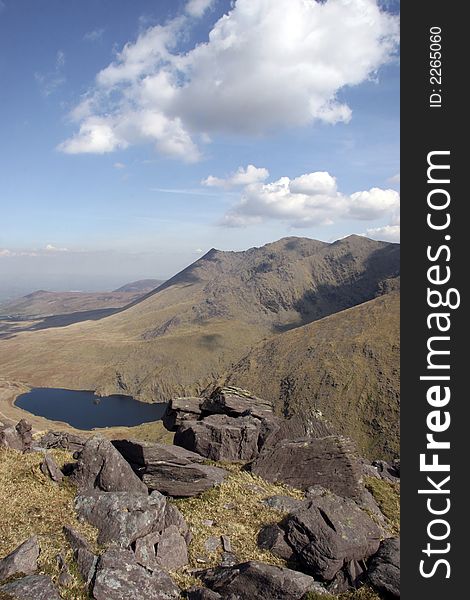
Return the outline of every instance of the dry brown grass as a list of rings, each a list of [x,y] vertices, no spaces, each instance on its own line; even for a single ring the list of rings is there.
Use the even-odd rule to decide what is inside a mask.
[[[69,586],[61,588],[61,594],[64,600],[84,600],[89,598],[78,575],[75,571],[72,559],[72,554],[61,530],[65,524],[69,524],[79,531],[94,545],[96,538],[96,532],[91,526],[78,522],[73,505],[75,490],[69,483],[64,483],[59,486],[43,475],[39,467],[44,455],[40,453],[22,454],[16,451],[1,449],[0,454],[0,557],[7,555],[32,535],[38,535],[41,551],[39,559],[40,572],[51,576],[56,581],[59,574],[57,555],[63,550],[72,575],[72,580]],[[50,451],[58,464],[62,465],[71,460],[71,455],[63,451]]]
[[[222,464],[224,468],[229,471],[229,475],[223,483],[198,497],[176,500],[175,503],[183,514],[190,527],[193,539],[189,547],[190,564],[188,569],[181,570],[174,575],[181,587],[186,588],[195,582],[188,575],[189,569],[215,566],[220,562],[221,548],[214,552],[207,552],[205,542],[210,536],[218,537],[222,535],[229,537],[233,552],[241,562],[251,560],[258,560],[271,564],[282,566],[286,563],[268,551],[260,549],[257,544],[257,534],[264,524],[279,522],[283,516],[279,511],[270,508],[263,504],[262,500],[272,495],[283,495],[299,498],[304,497],[302,492],[283,485],[270,484],[257,476],[242,470],[238,465]],[[211,527],[203,521],[214,521]],[[201,563],[198,559],[206,561]]]
[[[397,484],[373,477],[366,477],[364,480],[366,488],[371,492],[381,511],[386,518],[390,533],[393,535],[399,535],[400,531],[400,484]]]

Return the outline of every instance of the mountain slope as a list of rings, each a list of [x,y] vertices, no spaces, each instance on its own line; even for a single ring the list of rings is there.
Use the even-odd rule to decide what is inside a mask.
[[[399,295],[396,291],[272,338],[258,345],[231,370],[227,383],[243,387],[274,401],[278,411],[286,415],[301,414],[306,420],[318,410],[333,424],[336,430],[355,439],[363,454],[372,458],[391,458],[399,454]]]
[[[147,401],[167,400],[172,395],[196,392],[241,359],[253,345],[263,339],[373,298],[382,292],[385,282],[399,273],[399,246],[354,236],[330,244],[304,238],[288,238],[243,252],[224,252],[213,250],[140,300],[108,317],[92,322],[76,323],[67,327],[20,333],[0,342],[0,358],[3,374],[32,384],[97,390],[102,393],[125,392]]]

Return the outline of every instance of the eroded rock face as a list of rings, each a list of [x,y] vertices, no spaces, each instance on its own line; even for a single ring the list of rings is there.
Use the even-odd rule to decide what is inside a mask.
[[[75,483],[80,490],[88,490],[97,489],[108,492],[138,492],[148,494],[147,488],[134,472],[129,464],[109,441],[98,437],[93,437],[86,442],[80,455],[76,466],[71,476],[71,480]]]
[[[170,401],[162,418],[163,425],[170,431],[176,431],[186,420],[197,420],[201,415],[201,405],[205,399],[201,397],[178,397],[170,400]]]
[[[380,539],[380,530],[368,515],[358,507],[354,501],[348,498],[342,498],[326,491],[322,497],[318,496],[315,500],[288,515],[283,524],[286,531],[286,539],[295,552],[296,558],[314,576],[324,581],[331,581],[342,568],[352,561],[361,561],[373,555],[378,550]]]
[[[206,458],[217,461],[227,461],[232,462],[239,461],[246,462],[255,458],[258,454],[258,441],[261,429],[261,420],[250,416],[234,418],[223,414],[211,415],[200,421],[185,421],[175,434],[174,443],[186,449],[197,453]]]
[[[49,431],[41,438],[38,445],[43,448],[48,449],[56,448],[61,449],[68,450],[73,453],[76,452],[80,452],[83,448],[86,442],[87,438],[78,435],[70,432],[58,431],[57,432]]]
[[[354,448],[351,442],[345,438],[338,436],[330,436],[323,438],[306,438],[299,440],[284,440],[271,447],[264,449],[251,466],[252,472],[271,482],[282,482],[297,488],[305,490],[314,485],[320,485],[343,497],[359,498],[362,492],[362,474],[360,466],[355,456]]]
[[[270,417],[273,413],[273,407],[272,403],[263,399],[256,397],[246,390],[235,387],[228,386],[220,388],[216,388],[208,398],[204,399],[201,408],[203,415],[218,414],[223,414],[234,417],[239,417],[247,415],[251,415],[260,419],[266,417]]]
[[[40,552],[37,536],[33,536],[24,542],[8,555],[2,559],[0,559],[0,582],[12,576],[21,574],[28,575],[35,573],[37,570],[37,563]]]
[[[310,591],[320,594],[326,594],[325,588],[308,575],[286,568],[278,567],[255,561],[251,561],[230,567],[218,567],[198,574],[201,580],[212,590],[220,594],[224,598],[249,598],[253,600],[264,600],[268,599],[285,600],[301,600],[304,595]]]
[[[177,497],[185,497],[194,496],[222,482],[227,472],[219,468],[201,464],[205,458],[197,454],[180,447],[134,441],[117,440],[112,443],[139,475],[149,490],[156,490],[166,495]]]
[[[80,494],[75,501],[75,507],[79,516],[85,519],[99,530],[98,543],[102,544],[113,543],[122,547],[127,548],[138,539],[152,532],[163,530],[166,502],[166,498],[154,490],[149,496],[134,492],[104,492],[93,491]]]
[[[400,538],[389,538],[381,542],[378,552],[372,558],[369,565],[368,574],[368,580],[372,587],[380,594],[387,598],[400,598]]]
[[[109,548],[100,558],[97,569],[93,590],[93,599],[98,600],[177,600],[180,596],[180,591],[169,575],[159,568],[150,572],[138,563],[134,555],[131,551],[120,548]]]
[[[16,426],[3,427],[0,431],[0,448],[8,448],[20,451],[21,452],[26,452],[30,450],[32,445],[32,425],[26,420],[22,419]]]
[[[7,595],[13,600],[62,600],[50,577],[45,575],[29,575],[29,576],[18,579],[0,587],[0,591]]]

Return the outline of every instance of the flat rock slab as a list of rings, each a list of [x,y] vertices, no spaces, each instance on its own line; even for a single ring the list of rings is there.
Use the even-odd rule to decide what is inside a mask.
[[[133,492],[100,492],[94,491],[78,495],[75,501],[75,507],[79,516],[98,528],[98,543],[103,544],[113,543],[122,547],[128,547],[139,538],[155,531],[163,530],[166,502],[166,498],[154,490],[149,496]]]
[[[362,491],[362,470],[356,458],[354,448],[351,441],[339,436],[329,436],[324,438],[307,438],[299,440],[283,440],[274,446],[264,449],[251,465],[252,472],[271,482],[280,482],[285,483],[293,487],[305,490],[314,485],[320,485],[343,497],[360,498]]]
[[[123,440],[112,442],[139,475],[149,490],[156,490],[168,496],[181,497],[188,497],[197,495],[222,482],[226,475],[226,471],[217,467],[201,464],[205,459],[200,455],[180,447]]]
[[[137,563],[134,555],[130,550],[111,548],[101,556],[98,564],[93,591],[93,599],[100,600],[175,600],[180,597],[180,591],[169,575],[162,570],[149,571]]]
[[[108,492],[118,492],[133,491],[147,494],[147,489],[128,463],[116,449],[110,441],[97,437],[93,437],[86,442],[80,455],[76,466],[70,478],[77,486],[81,490],[99,489]]]
[[[223,414],[216,414],[207,417],[200,421],[185,421],[175,434],[174,444],[197,453],[206,458],[217,461],[246,462],[254,459],[258,454],[258,442],[261,431],[261,420],[252,416],[234,417]]]
[[[254,600],[301,600],[307,592],[315,592],[320,595],[326,594],[325,588],[311,577],[302,573],[287,568],[270,565],[256,561],[252,561],[229,567],[217,567],[197,574],[207,587],[220,594],[222,598],[240,598]]]
[[[205,399],[201,406],[203,415],[214,414],[223,414],[234,417],[238,417],[249,414],[258,418],[268,417],[273,414],[273,407],[272,403],[263,399],[256,397],[248,391],[237,387],[225,386],[227,387],[217,388],[209,397]]]
[[[316,577],[324,581],[331,581],[342,568],[351,561],[361,561],[376,553],[379,546],[381,532],[379,528],[365,512],[352,500],[348,498],[342,498],[327,491],[322,497],[318,497],[313,501],[288,515],[283,524],[287,534],[286,539],[290,546],[294,549],[297,560]]]
[[[57,448],[67,450],[73,453],[82,450],[86,442],[87,438],[73,433],[58,431],[50,431],[41,437],[38,446],[47,449]]]
[[[170,431],[176,431],[183,422],[187,420],[197,420],[201,415],[201,405],[205,399],[201,397],[178,397],[170,400],[170,401],[162,418],[163,425]]]
[[[30,575],[16,580],[0,587],[0,591],[6,594],[14,600],[62,600],[50,577],[43,575]]]
[[[400,538],[389,538],[381,542],[378,552],[372,558],[369,565],[368,574],[369,582],[375,590],[385,597],[390,598],[400,598]]]
[[[0,560],[0,581],[4,580],[14,575],[22,574],[27,575],[34,574],[37,570],[37,563],[40,552],[37,536],[33,536],[24,542],[8,555]]]

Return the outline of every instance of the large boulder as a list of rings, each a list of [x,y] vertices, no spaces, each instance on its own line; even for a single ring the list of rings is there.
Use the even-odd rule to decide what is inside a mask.
[[[252,600],[264,600],[268,599],[285,600],[301,600],[307,592],[315,592],[320,595],[326,594],[325,588],[311,577],[302,573],[287,568],[270,565],[256,561],[252,561],[229,567],[217,567],[197,574],[203,583],[212,590],[219,593],[224,598],[244,598]]]
[[[204,458],[197,454],[177,446],[172,446],[161,444],[152,444],[143,442],[122,440],[115,440],[113,444],[139,475],[149,490],[156,490],[166,495],[177,497],[185,497],[194,496],[222,482],[226,475],[226,471],[217,467],[202,464]]]
[[[98,437],[93,437],[86,442],[80,455],[76,466],[71,476],[71,480],[75,483],[80,490],[88,490],[97,489],[108,492],[139,492],[143,494],[148,494],[147,487],[134,472],[129,464],[108,440]]]
[[[266,418],[264,425],[266,432],[259,447],[272,446],[283,440],[294,440],[308,437],[317,438],[323,438],[334,434],[330,425],[324,420],[314,417],[306,418],[300,415],[294,415],[289,418],[284,419],[273,417]]]
[[[14,575],[22,574],[25,575],[29,575],[35,573],[38,567],[37,563],[40,551],[37,537],[33,536],[24,542],[8,555],[2,559],[0,559],[0,582]]]
[[[288,543],[286,539],[286,535],[285,531],[275,524],[270,524],[263,526],[258,535],[257,540],[258,545],[261,549],[268,550],[276,556],[286,561],[291,561],[294,556],[294,552],[292,548]]]
[[[238,461],[246,462],[255,458],[258,454],[258,441],[261,429],[261,420],[252,416],[238,417],[232,417],[222,414],[211,415],[200,421],[185,421],[175,433],[174,444],[199,454],[204,457],[212,460],[233,462]]]
[[[80,452],[83,448],[87,440],[87,438],[81,436],[70,432],[60,431],[49,431],[41,437],[38,443],[39,448],[52,449],[60,449],[67,450],[73,453],[76,452]]]
[[[254,416],[260,419],[273,415],[273,406],[271,402],[264,400],[253,395],[248,391],[240,388],[229,386],[225,387],[217,388],[212,392],[210,396],[203,401],[201,408],[203,415],[216,414],[223,414],[234,417],[238,417],[248,415]]]
[[[98,543],[102,544],[113,543],[124,548],[128,547],[139,538],[153,532],[162,531],[164,525],[166,498],[156,491],[149,495],[145,495],[135,492],[106,492],[90,491],[78,495],[75,501],[75,507],[79,516],[98,528]]]
[[[11,582],[0,587],[0,595],[5,594],[6,598],[13,600],[62,600],[50,577],[45,575],[30,575]]]
[[[162,418],[163,425],[170,431],[176,431],[186,420],[197,420],[201,415],[201,405],[205,398],[197,397],[178,397],[170,400],[168,404],[165,412]]]
[[[64,475],[50,454],[46,454],[43,461],[40,466],[42,473],[56,483],[60,483],[63,479]]]
[[[380,594],[384,597],[396,599],[400,598],[400,538],[389,538],[381,542],[378,552],[373,557],[370,562],[368,572],[368,579],[371,586]]]
[[[162,570],[156,568],[151,572],[139,564],[131,551],[120,548],[109,548],[100,558],[97,569],[93,589],[93,599],[99,600],[177,600],[180,596],[180,591],[169,575]]]
[[[339,436],[334,435],[322,438],[306,438],[298,440],[284,440],[271,447],[265,448],[251,465],[251,471],[257,475],[271,482],[280,482],[305,490],[314,485],[320,485],[343,497],[360,498],[363,489],[361,468],[356,458],[354,448],[351,441]]]
[[[0,448],[7,448],[17,450],[21,452],[26,452],[30,450],[32,445],[32,425],[26,420],[22,419],[14,426],[3,427],[0,431]]]
[[[337,573],[352,561],[361,561],[376,553],[380,542],[380,530],[371,518],[351,498],[342,498],[325,490],[322,496],[318,495],[314,500],[288,515],[283,524],[288,542],[295,552],[297,560],[314,576],[328,582],[334,579]]]

